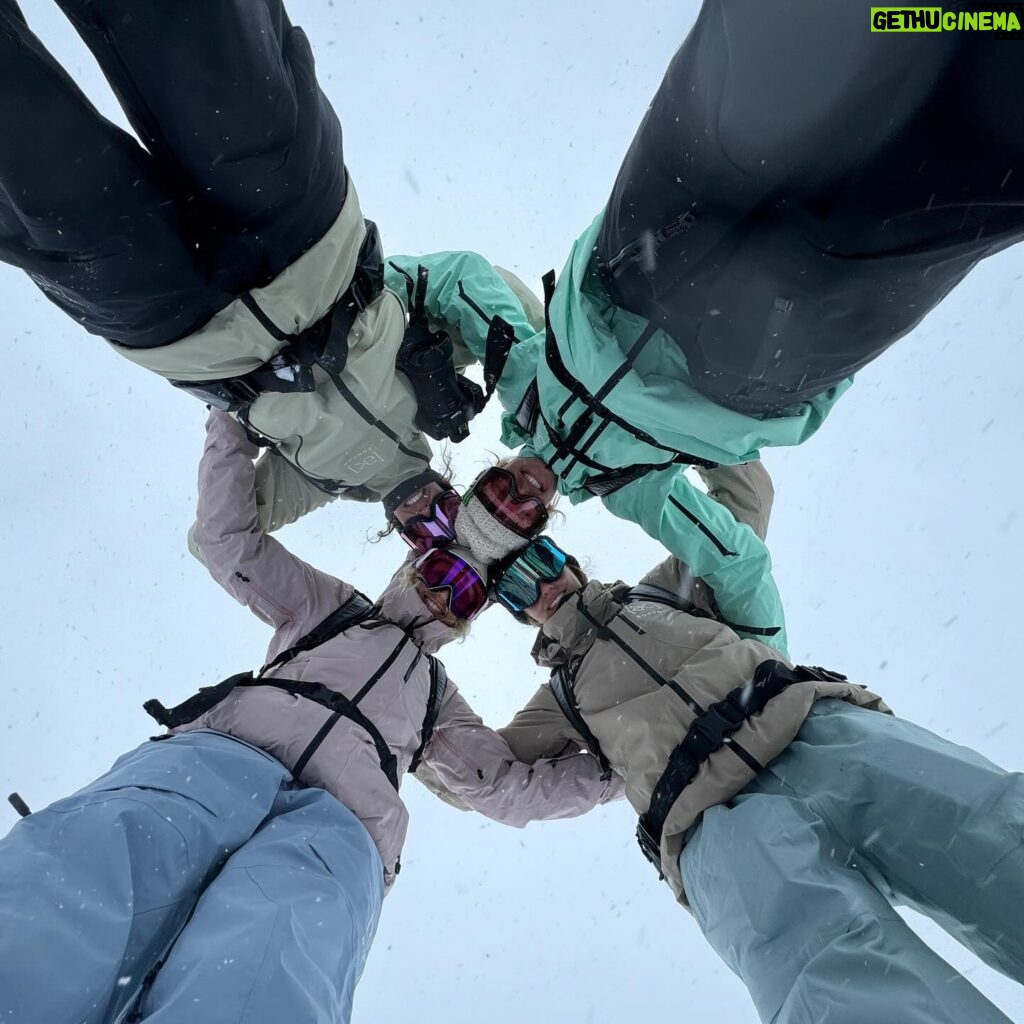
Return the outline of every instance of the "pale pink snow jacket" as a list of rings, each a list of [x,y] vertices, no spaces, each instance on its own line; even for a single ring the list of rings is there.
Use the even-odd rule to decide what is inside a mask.
[[[231,417],[215,411],[209,416],[205,449],[200,463],[198,513],[192,536],[202,560],[218,583],[276,630],[266,655],[267,662],[291,646],[352,596],[354,587],[299,560],[257,525],[254,458],[258,451]],[[399,572],[379,600],[382,617],[396,624],[376,622],[355,627],[267,673],[265,677],[316,681],[359,702],[358,707],[375,725],[397,758],[400,779],[419,744],[430,684],[429,655],[455,635],[431,618],[414,590],[401,581]],[[484,725],[453,685],[449,684],[432,738],[423,755],[446,787],[474,809],[505,824],[521,827],[531,820],[572,817],[623,793],[618,780],[601,781],[598,761],[586,753],[553,758],[529,765],[516,761],[504,740]],[[327,790],[359,817],[374,839],[383,861],[387,886],[394,881],[407,828],[407,809],[385,774],[370,735],[348,718],[340,718],[305,766],[301,781]],[[207,727],[257,745],[291,768],[332,714],[326,707],[269,686],[237,689],[213,709],[177,731]]]

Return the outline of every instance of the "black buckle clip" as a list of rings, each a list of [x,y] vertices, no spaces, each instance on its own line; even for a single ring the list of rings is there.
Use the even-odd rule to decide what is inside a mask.
[[[253,373],[255,382],[261,386],[256,391],[257,395],[266,392],[293,391],[308,392],[315,389],[315,382],[312,371],[311,359],[304,359],[298,345],[294,342],[278,352],[266,363]]]
[[[641,851],[647,860],[659,871],[659,881],[665,878],[662,868],[660,852],[660,837],[656,837],[650,830],[645,820],[645,816],[641,816],[638,821],[636,832],[637,841]]]
[[[373,302],[383,289],[384,285],[384,271],[383,264],[378,264],[371,269],[364,265],[358,266],[347,290],[350,298],[350,304],[355,306],[361,312],[367,308]]]
[[[190,394],[216,409],[226,412],[235,412],[249,405],[259,397],[260,392],[241,377],[210,381],[169,381],[173,386]]]
[[[352,304],[361,312],[366,309],[374,297],[372,293],[372,284],[368,281],[367,276],[359,269],[355,274],[348,289]]]
[[[735,712],[735,717],[732,721],[724,715],[721,708],[717,705],[712,705],[705,713],[694,721],[690,727],[690,732],[695,733],[704,738],[709,752],[713,752],[723,746],[728,737],[744,722],[744,717],[737,709],[730,705],[725,705]]]
[[[843,682],[849,682],[848,677],[841,673],[818,666],[797,665],[794,670],[798,680],[802,681]]]
[[[534,434],[539,416],[539,387],[535,376],[532,382],[526,390],[514,414],[514,420],[520,429],[530,434]]]
[[[593,496],[602,497],[609,495],[635,481],[651,471],[652,465],[635,465],[616,469],[603,473],[590,476],[584,484],[584,489]]]
[[[13,792],[8,797],[8,801],[15,811],[22,817],[28,817],[32,813],[29,807],[23,798],[17,792]]]

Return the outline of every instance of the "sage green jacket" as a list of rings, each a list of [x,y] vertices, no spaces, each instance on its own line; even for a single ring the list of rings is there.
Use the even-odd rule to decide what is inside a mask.
[[[402,481],[421,472],[432,458],[431,446],[415,426],[416,402],[411,386],[394,366],[406,327],[405,307],[397,295],[386,288],[357,316],[349,332],[347,358],[338,385],[320,366],[313,366],[314,391],[293,393],[263,393],[249,407],[247,420],[256,433],[274,441],[276,450],[259,461],[256,483],[260,526],[271,531],[332,499],[308,477],[342,482],[349,490],[345,497],[376,501]],[[194,333],[164,346],[144,349],[116,348],[119,354],[171,380],[200,382],[242,375],[267,363],[284,345],[282,335],[294,335],[320,320],[345,292],[353,278],[366,229],[356,190],[351,182],[344,205],[327,233],[268,284],[236,299]]]

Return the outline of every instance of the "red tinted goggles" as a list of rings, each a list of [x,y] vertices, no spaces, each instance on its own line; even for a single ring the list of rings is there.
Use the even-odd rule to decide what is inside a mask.
[[[461,502],[459,495],[454,490],[448,489],[435,496],[431,503],[427,513],[413,517],[403,525],[396,522],[399,533],[409,546],[422,553],[450,543],[455,539],[455,522]]]
[[[516,488],[514,474],[500,467],[493,467],[480,475],[470,495],[479,500],[486,510],[505,527],[520,536],[530,538],[544,527],[549,517],[548,508],[540,498],[532,496],[526,497],[520,495]]]
[[[474,566],[457,554],[446,548],[436,548],[427,552],[415,562],[414,568],[422,583],[432,592],[448,591],[448,609],[457,619],[472,620],[482,611],[487,602],[487,588],[486,583]]]

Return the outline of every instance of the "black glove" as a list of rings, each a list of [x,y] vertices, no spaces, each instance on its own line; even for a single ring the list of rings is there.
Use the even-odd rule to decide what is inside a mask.
[[[424,322],[415,321],[409,325],[395,365],[408,377],[416,396],[418,409],[414,424],[437,441],[448,438],[457,443],[469,436],[468,423],[484,405],[484,396],[480,386],[455,372],[452,341],[446,331],[432,332]]]
[[[486,405],[486,397],[479,386],[467,378],[456,373],[451,338],[445,330],[431,331],[425,307],[425,298],[428,274],[427,269],[421,265],[417,270],[416,282],[406,273],[410,314],[409,320],[395,366],[408,377],[416,397],[418,409],[415,426],[436,440],[450,439],[457,444],[469,436],[468,422]]]

